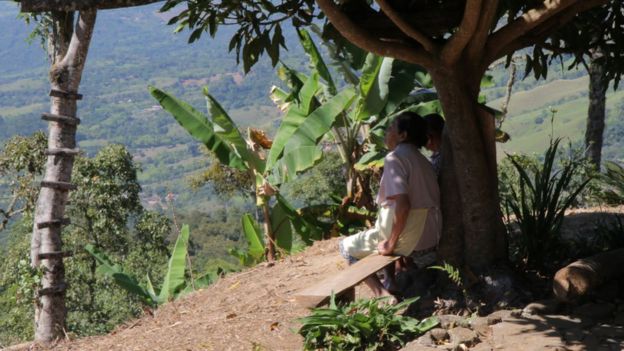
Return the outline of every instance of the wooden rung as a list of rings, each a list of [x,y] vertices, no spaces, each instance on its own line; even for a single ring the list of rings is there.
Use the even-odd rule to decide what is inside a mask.
[[[72,92],[68,92],[60,90],[59,90],[54,89],[50,90],[49,96],[54,97],[64,98],[68,99],[81,100],[83,96],[80,94]]]
[[[52,188],[65,191],[74,190],[77,188],[74,184],[66,182],[48,181],[42,181],[41,183],[41,187],[45,187]]]
[[[61,257],[60,258],[73,256],[73,253],[68,251],[60,251],[58,252],[54,252],[42,253],[38,254],[39,259],[45,259]]]
[[[63,156],[74,156],[80,153],[79,149],[62,148],[58,148],[56,149],[47,149],[45,152],[46,155]]]
[[[65,218],[58,220],[59,219],[49,221],[41,222],[37,223],[37,228],[39,229],[48,228],[54,226],[68,225],[72,223],[71,222],[69,218]]]
[[[52,121],[69,125],[76,125],[80,124],[81,120],[78,118],[60,115],[48,113],[43,113],[42,115],[42,119],[48,121]]]
[[[38,294],[39,296],[48,295],[56,295],[63,294],[67,288],[67,285],[68,284],[64,283],[57,286],[56,286],[45,288],[38,290]]]

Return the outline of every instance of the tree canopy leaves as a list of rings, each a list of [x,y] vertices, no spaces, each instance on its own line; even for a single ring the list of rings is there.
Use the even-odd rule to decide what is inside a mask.
[[[282,31],[286,22],[297,28],[323,23],[323,36],[340,42],[345,40],[339,33],[349,32],[347,40],[370,51],[424,65],[431,59],[456,60],[461,56],[473,60],[478,57],[482,69],[501,57],[509,56],[521,48],[534,47],[532,53],[526,55],[527,73],[534,72],[537,78],[547,75],[548,61],[565,55],[574,55],[576,64],[584,64],[584,56],[596,45],[600,45],[610,53],[605,56],[610,68],[608,74],[614,79],[621,74],[622,64],[616,62],[622,55],[624,6],[620,0],[603,0],[552,2],[509,0],[488,2],[449,0],[441,1],[421,0],[406,2],[382,0],[375,1],[355,0],[337,4],[330,0],[285,0],[278,3],[267,1],[243,1],[223,0],[218,2],[206,0],[168,0],[160,11],[169,11],[175,8],[178,13],[168,23],[177,25],[177,31],[187,28],[191,31],[189,42],[196,41],[206,31],[213,37],[221,25],[236,25],[237,29],[231,39],[229,50],[235,50],[238,60],[242,57],[245,73],[249,70],[265,52],[269,55],[274,65],[278,62],[280,50],[286,48]],[[300,37],[306,38],[306,32],[300,32]],[[336,31],[335,25],[341,26],[342,30]],[[333,17],[332,24],[327,18]]]

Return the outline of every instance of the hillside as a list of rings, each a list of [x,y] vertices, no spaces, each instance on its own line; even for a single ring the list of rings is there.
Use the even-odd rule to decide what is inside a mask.
[[[197,153],[195,143],[169,115],[158,108],[154,99],[148,94],[147,85],[153,85],[168,90],[201,109],[206,105],[200,90],[206,85],[242,127],[252,123],[268,129],[280,113],[266,96],[272,85],[279,83],[269,62],[263,59],[249,75],[243,75],[241,67],[237,66],[235,56],[227,51],[230,34],[228,27],[213,39],[207,38],[191,45],[187,44],[188,33],[172,34],[173,28],[166,25],[166,18],[157,12],[159,5],[155,5],[122,10],[104,11],[99,15],[81,87],[84,98],[79,104],[79,116],[83,122],[78,131],[79,147],[91,155],[107,143],[121,143],[129,148],[144,168],[140,177],[146,197],[155,194],[162,197],[170,191],[184,196],[178,198],[182,205],[206,198],[207,192],[193,198],[184,180],[187,175],[205,166],[203,158]],[[33,27],[17,18],[17,7],[4,1],[0,6],[0,30],[3,34],[0,40],[0,142],[15,134],[28,134],[46,127],[39,114],[48,110],[47,61],[37,39],[30,45],[25,41]],[[298,45],[292,30],[285,33],[291,51],[285,53],[284,60],[298,68],[303,61]]]
[[[584,135],[588,104],[587,90],[588,84],[588,76],[582,76],[578,78],[553,80],[529,90],[515,92],[510,100],[508,117],[501,128],[511,134],[511,140],[504,144],[499,145],[501,150],[505,152],[541,153],[546,147],[551,133],[556,137],[560,137],[577,145],[582,145]],[[623,161],[624,157],[622,138],[624,134],[624,89],[615,90],[610,89],[607,94],[607,117],[605,135],[605,144],[603,148],[603,159],[608,160]],[[490,107],[499,108],[502,104],[504,99],[500,98],[487,103]],[[551,108],[556,110],[553,124],[551,125]]]
[[[83,338],[62,342],[50,348],[38,347],[29,343],[10,348],[11,351],[32,350],[128,351],[149,350],[228,350],[281,351],[302,349],[302,337],[296,333],[300,325],[296,319],[309,315],[309,311],[296,304],[293,296],[296,292],[346,268],[346,262],[337,252],[337,238],[316,243],[302,252],[288,257],[269,267],[264,263],[239,273],[232,273],[209,287],[162,306],[152,314],[148,313],[139,319],[127,322],[108,335]],[[531,345],[548,342],[550,346],[527,348],[533,350],[558,350],[551,343],[565,344],[565,350],[599,350],[598,338],[595,345],[578,341],[581,333],[580,327],[587,331],[592,325],[601,326],[606,318],[595,314],[590,318],[581,319],[570,315],[569,309],[562,309],[559,315],[549,315],[546,319],[524,314],[516,320],[503,318],[503,322],[490,330],[481,329],[478,333],[482,346],[476,345],[475,350],[519,350],[518,346],[530,341]],[[599,221],[613,220],[614,215],[624,215],[624,206],[610,208],[606,207],[569,211],[563,225],[563,235],[567,237],[586,237]],[[613,334],[597,335],[604,343],[624,342],[624,327],[622,318],[617,326],[608,326]],[[356,298],[370,298],[370,290],[361,284],[356,288]],[[425,308],[432,307],[435,296],[428,296],[418,302]],[[414,347],[403,350],[434,351],[435,347],[427,348],[416,342]],[[438,350],[447,350],[448,344],[439,344]],[[620,301],[620,311],[624,311],[622,300],[615,299],[610,303]],[[610,307],[608,315],[616,314],[614,307]],[[502,311],[508,317],[511,311]],[[450,316],[454,318],[456,324],[460,317]],[[624,291],[619,289],[619,297]],[[570,344],[570,336],[575,344]]]
[[[187,33],[172,34],[173,28],[166,25],[166,16],[157,12],[157,5],[102,12],[99,16],[81,88],[85,98],[79,105],[79,116],[84,120],[78,131],[79,147],[92,155],[107,143],[121,143],[128,147],[143,167],[140,176],[145,202],[149,198],[152,203],[164,203],[164,195],[170,192],[177,194],[177,206],[209,209],[219,207],[222,199],[212,199],[210,188],[196,194],[188,189],[186,177],[206,166],[206,161],[197,150],[197,145],[168,114],[161,111],[147,92],[147,85],[154,85],[170,91],[201,109],[205,104],[200,90],[205,84],[242,127],[253,123],[270,131],[275,127],[280,114],[267,97],[270,86],[279,82],[266,57],[246,76],[236,64],[234,54],[226,52],[231,29],[222,30],[214,39],[205,38],[191,45],[187,44]],[[511,134],[512,140],[501,148],[508,152],[536,152],[545,149],[550,131],[548,105],[559,109],[555,123],[556,134],[568,137],[574,142],[581,140],[587,103],[585,72],[581,70],[563,71],[561,65],[553,64],[547,81],[537,81],[531,78],[516,81],[509,115],[503,128]],[[18,19],[16,5],[0,2],[0,31],[4,32],[0,44],[0,143],[13,134],[28,134],[47,127],[39,118],[40,113],[48,109],[47,64],[44,53],[37,40],[29,45],[25,40],[32,29]],[[624,123],[618,118],[623,107],[621,90],[616,93],[610,92],[609,103],[610,109],[604,159],[622,159],[621,137],[624,133]],[[307,61],[292,30],[286,29],[285,34],[289,50],[284,52],[283,60],[294,67],[303,68]],[[500,107],[499,99],[503,94],[508,72],[500,65],[492,73],[495,85],[485,91],[492,107]]]

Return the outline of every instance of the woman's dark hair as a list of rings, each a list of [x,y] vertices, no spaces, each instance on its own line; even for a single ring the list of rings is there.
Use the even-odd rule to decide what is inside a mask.
[[[432,113],[427,115],[423,117],[427,124],[427,133],[430,135],[434,135],[441,136],[444,128],[445,124],[444,118],[440,115],[436,113]]]
[[[394,118],[394,122],[397,124],[397,128],[399,132],[406,132],[407,134],[406,141],[417,146],[419,148],[423,147],[426,143],[428,139],[427,134],[427,125],[424,119],[419,115],[413,112],[403,112]]]

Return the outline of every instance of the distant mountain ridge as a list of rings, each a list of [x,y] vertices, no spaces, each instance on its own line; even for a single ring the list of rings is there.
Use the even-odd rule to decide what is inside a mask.
[[[279,83],[267,59],[262,59],[250,74],[243,75],[242,68],[236,65],[235,55],[226,51],[232,29],[226,27],[213,39],[208,36],[190,46],[187,42],[188,33],[172,34],[173,27],[166,25],[166,16],[157,12],[159,4],[136,8],[98,12],[97,23],[80,89],[85,98],[79,104],[79,116],[83,121],[78,131],[79,147],[92,155],[103,145],[112,142],[126,144],[141,162],[145,171],[141,176],[146,191],[163,194],[169,191],[179,192],[185,190],[184,175],[206,165],[196,153],[197,162],[188,162],[192,155],[184,145],[194,142],[169,115],[153,107],[158,104],[147,92],[147,85],[154,85],[172,92],[200,109],[206,108],[201,89],[206,84],[211,91],[243,126],[252,121],[257,125],[268,124],[280,114],[267,97],[271,85]],[[38,116],[49,108],[47,73],[48,67],[44,52],[37,41],[30,44],[25,42],[32,28],[17,18],[18,10],[14,4],[0,3],[0,31],[4,33],[0,42],[0,142],[15,134],[28,134],[47,126]],[[291,51],[285,53],[284,58],[298,68],[307,59],[295,57],[300,51],[293,30],[285,34]],[[159,153],[150,152],[159,148]]]
[[[180,202],[210,201],[205,193],[193,196],[183,179],[207,164],[192,140],[170,116],[161,110],[147,92],[147,85],[153,85],[170,91],[201,110],[206,110],[201,90],[205,84],[241,126],[252,124],[268,128],[276,126],[279,113],[268,98],[269,86],[280,83],[266,57],[247,75],[242,75],[242,67],[236,65],[235,54],[226,52],[232,28],[223,28],[213,40],[207,35],[192,45],[187,44],[188,33],[172,34],[173,27],[166,25],[166,15],[158,13],[159,4],[136,8],[100,11],[80,91],[86,97],[79,104],[79,117],[84,121],[78,131],[79,147],[93,155],[100,147],[109,143],[125,143],[142,165],[143,171],[140,177],[146,197],[154,195],[163,196],[169,192],[182,194]],[[38,116],[49,108],[47,74],[48,66],[44,52],[37,42],[28,45],[25,40],[32,29],[17,18],[17,6],[10,3],[0,3],[0,97],[0,142],[15,134],[28,134],[47,126]],[[531,78],[515,83],[514,92],[528,91],[540,85],[539,101],[522,98],[522,92],[512,97],[512,106],[521,99],[522,109],[511,110],[503,128],[511,134],[513,140],[501,148],[507,152],[524,151],[536,152],[545,149],[547,134],[543,116],[548,106],[561,106],[555,130],[577,142],[581,140],[587,103],[586,90],[581,81],[559,85],[551,82],[558,79],[581,79],[585,72],[561,72],[560,65],[554,65],[548,82],[536,82]],[[624,159],[621,139],[617,135],[624,135],[624,124],[619,117],[624,109],[622,90],[609,93],[609,118],[605,151],[606,159]],[[284,51],[282,59],[296,68],[306,67],[308,61],[300,48],[295,32],[291,29],[285,31],[289,51]],[[507,69],[500,67],[493,72],[495,86],[485,90],[494,107],[499,107],[496,98],[502,97],[507,78]]]

